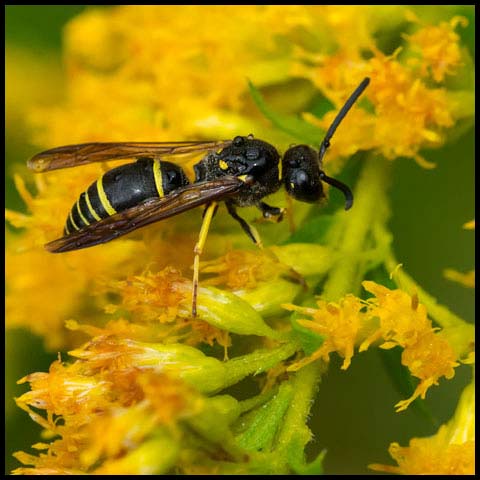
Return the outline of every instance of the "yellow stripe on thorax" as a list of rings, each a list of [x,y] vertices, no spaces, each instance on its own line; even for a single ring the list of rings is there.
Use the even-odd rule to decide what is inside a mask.
[[[164,192],[162,182],[162,174],[161,169],[160,160],[154,160],[153,167],[154,178],[157,191],[160,198],[164,197]]]
[[[87,220],[82,213],[79,204],[79,200],[81,199],[78,199],[76,203],[76,207],[79,215],[81,219],[84,223],[85,225],[89,225],[90,224]]]
[[[95,211],[92,206],[89,198],[88,191],[86,191],[85,194],[85,198],[87,206],[90,212],[95,219],[95,220],[100,221],[101,219]]]
[[[97,184],[97,190],[101,203],[105,210],[110,216],[115,214],[116,213],[117,213],[110,203],[105,193],[103,186],[103,177],[100,177],[97,181],[96,186]]]

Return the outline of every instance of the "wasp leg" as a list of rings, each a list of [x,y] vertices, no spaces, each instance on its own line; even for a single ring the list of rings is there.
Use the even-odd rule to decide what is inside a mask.
[[[261,241],[260,237],[257,231],[254,227],[250,225],[242,218],[237,214],[236,210],[234,205],[228,202],[226,202],[227,209],[229,213],[233,218],[239,222],[243,229],[256,245],[263,249],[263,245]],[[303,276],[294,270],[293,268],[289,267],[288,272],[285,276],[290,280],[301,285],[306,291],[308,286]],[[264,252],[273,259],[277,263],[281,264],[281,262],[278,258],[276,254],[270,249],[265,249]],[[266,206],[270,208],[276,210],[281,210],[274,207]]]
[[[216,212],[218,206],[217,202],[213,202],[207,206],[204,212],[202,224],[200,231],[198,240],[195,246],[194,251],[195,256],[194,258],[192,290],[192,316],[195,317],[197,313],[197,299],[199,276],[199,262],[206,240],[211,221]]]
[[[292,235],[294,233],[296,229],[295,222],[293,214],[293,200],[291,196],[290,195],[286,195],[287,206],[286,209],[287,218],[289,226],[289,230]]]
[[[215,201],[215,206],[214,210],[212,214],[212,219],[214,218],[218,210],[219,205]],[[204,218],[207,212],[208,208],[208,206],[204,208],[202,215],[202,219]]]
[[[277,223],[283,220],[283,216],[285,209],[276,207],[272,207],[264,202],[260,202],[257,207],[261,210],[264,219]]]
[[[257,230],[237,214],[235,206],[232,203],[226,202],[228,212],[235,220],[239,222],[242,228],[249,237],[258,247],[263,248],[262,242]]]

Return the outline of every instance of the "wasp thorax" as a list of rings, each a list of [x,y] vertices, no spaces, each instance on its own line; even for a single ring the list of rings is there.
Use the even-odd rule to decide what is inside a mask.
[[[300,201],[311,203],[318,201],[324,196],[321,180],[317,152],[307,145],[298,145],[287,150],[282,161],[282,178],[287,192],[296,199]]]
[[[276,149],[271,145],[266,142],[255,139],[251,136],[236,136],[233,140],[231,145],[222,150],[219,154],[219,159],[224,167],[225,163],[229,168],[222,168],[224,174],[235,175],[250,175],[259,178],[268,173],[273,169],[278,168],[279,159],[279,155]]]

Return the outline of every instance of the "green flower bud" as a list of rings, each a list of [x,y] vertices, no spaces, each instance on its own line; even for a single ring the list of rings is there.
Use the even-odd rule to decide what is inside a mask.
[[[199,350],[193,347],[181,344],[153,344],[134,342],[143,348],[143,353],[138,357],[144,360],[139,365],[154,365],[161,369],[174,372],[182,379],[204,393],[208,393],[221,389],[225,384],[226,369],[224,363],[215,358],[206,356]]]
[[[94,471],[95,474],[122,475],[148,475],[165,473],[173,467],[177,458],[179,449],[178,444],[171,435],[166,432],[161,431],[156,434],[155,437],[143,443],[121,458],[108,461]]]
[[[282,263],[291,267],[298,273],[303,276],[320,275],[326,273],[337,259],[337,255],[329,248],[321,245],[306,243],[293,243],[281,246],[271,246],[270,249]]]
[[[212,287],[199,289],[197,308],[199,318],[216,327],[230,332],[242,335],[253,335],[264,336],[276,339],[280,338],[280,334],[268,326],[264,321],[259,313],[248,303],[235,294]]]
[[[302,286],[291,281],[281,278],[277,278],[267,282],[261,282],[256,288],[247,290],[236,290],[234,293],[239,297],[250,304],[256,311],[266,317],[285,313],[285,310],[281,308],[281,304],[293,302],[298,293],[302,290]]]
[[[225,440],[230,434],[230,425],[240,416],[240,408],[239,403],[235,398],[228,395],[220,395],[214,397],[205,399],[205,405],[201,412],[193,417],[188,419],[188,423],[199,433],[204,437],[214,442],[220,442]]]

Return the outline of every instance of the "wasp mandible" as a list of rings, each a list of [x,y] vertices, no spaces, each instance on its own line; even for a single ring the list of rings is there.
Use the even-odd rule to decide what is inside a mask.
[[[324,198],[322,181],[344,192],[346,211],[353,205],[353,194],[348,186],[326,175],[322,168],[324,155],[339,124],[370,82],[368,76],[359,85],[345,103],[327,131],[318,151],[306,145],[297,145],[288,149],[282,159],[275,147],[250,135],[222,141],[148,142],[90,143],[57,147],[35,155],[28,163],[29,168],[38,173],[96,162],[134,158],[136,161],[109,170],[82,193],[68,215],[64,230],[64,236],[45,245],[47,250],[54,253],[76,250],[107,242],[146,225],[174,216],[201,205],[205,207],[199,238],[194,250],[194,268],[192,292],[192,315],[196,317],[196,306],[200,256],[204,247],[210,223],[220,202],[224,202],[230,215],[237,221],[255,244],[261,246],[260,238],[255,228],[238,215],[236,207],[257,206],[265,218],[281,220],[282,209],[268,205],[263,198],[279,190],[283,184],[288,194],[299,201],[314,203]],[[195,178],[191,183],[180,166],[164,159],[196,152],[205,156],[194,166]]]

